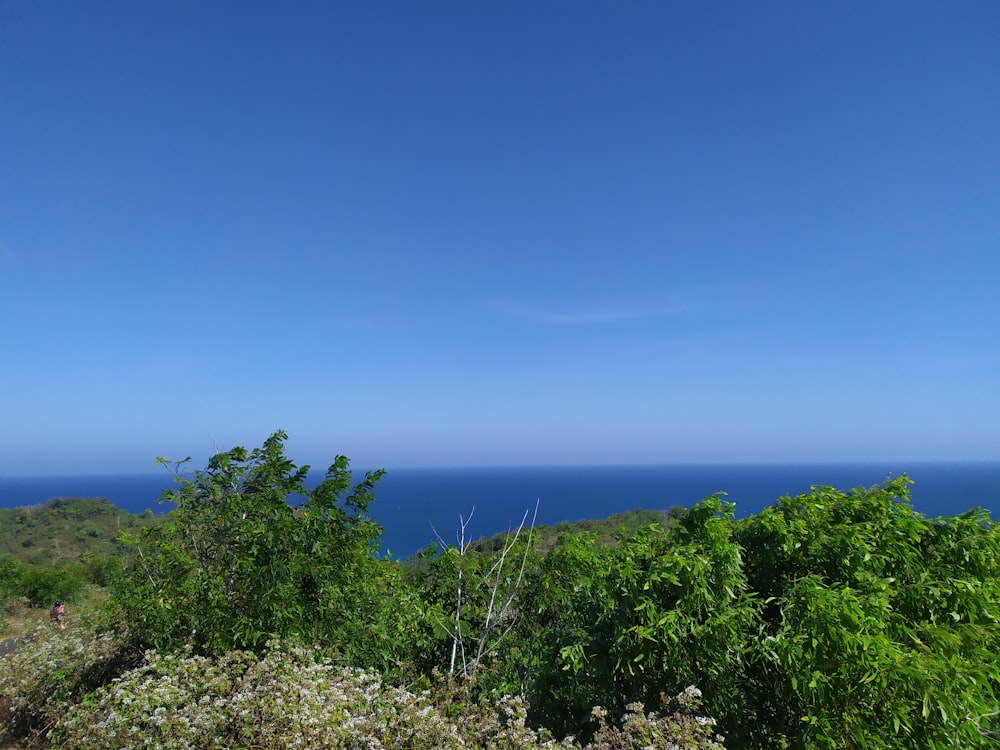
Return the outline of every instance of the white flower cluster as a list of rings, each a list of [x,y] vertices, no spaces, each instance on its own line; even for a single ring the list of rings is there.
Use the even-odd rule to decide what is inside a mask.
[[[619,726],[607,725],[607,713],[603,708],[595,707],[590,714],[601,725],[588,750],[724,750],[724,738],[714,732],[716,720],[692,714],[701,703],[701,692],[696,686],[690,686],[673,698],[664,699],[664,712],[659,714],[652,712],[644,713],[643,705],[637,702],[629,704]],[[665,712],[671,708],[675,709],[672,714]]]
[[[271,642],[263,656],[236,651],[211,659],[190,652],[170,653],[147,652],[138,667],[125,671],[96,691],[86,685],[86,675],[121,652],[122,645],[110,636],[39,635],[26,648],[0,662],[0,709],[21,724],[0,724],[0,736],[27,737],[49,729],[48,743],[69,750],[139,749],[143,748],[225,750],[229,748],[326,748],[346,750],[447,750],[499,748],[514,750],[632,750],[649,747],[681,747],[692,750],[722,750],[721,739],[711,733],[712,720],[693,716],[701,693],[692,687],[668,703],[682,708],[671,716],[643,715],[641,705],[633,704],[621,727],[608,727],[606,711],[595,707],[593,717],[600,727],[591,744],[581,745],[572,736],[557,741],[527,725],[528,706],[521,698],[509,697],[474,703],[455,693],[408,690],[384,683],[379,673],[345,667],[322,650],[280,641]]]
[[[44,626],[37,629],[20,642],[14,652],[0,660],[0,712],[5,720],[0,726],[0,744],[8,737],[26,734],[37,726],[51,723],[52,719],[61,715],[78,690],[80,674],[97,672],[101,664],[113,659],[120,645],[112,635],[77,634],[67,631],[56,631]]]
[[[110,747],[131,748],[321,747],[339,748],[428,747],[462,747],[456,729],[437,714],[426,694],[416,694],[383,684],[378,674],[339,666],[319,650],[275,641],[262,658],[243,652],[231,652],[214,660],[188,654],[168,655],[149,652],[142,667],[127,673],[96,693],[94,701],[72,707],[56,733],[63,746],[81,749]]]

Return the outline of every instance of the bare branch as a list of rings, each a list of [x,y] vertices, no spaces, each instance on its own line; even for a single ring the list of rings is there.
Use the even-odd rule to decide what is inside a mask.
[[[512,538],[509,530],[499,558],[489,573],[493,578],[490,594],[490,598],[483,627],[483,631],[479,639],[475,664],[479,663],[483,654],[487,638],[497,622],[506,614],[519,586],[524,567],[523,560],[521,570],[509,596],[501,609],[495,613],[495,607],[497,594],[501,580],[503,568],[508,554],[516,544],[526,522],[529,511],[526,510],[518,527]],[[533,517],[531,529],[535,524]],[[536,517],[538,504],[536,501]],[[527,556],[527,547],[525,553]]]
[[[454,674],[457,657],[460,651],[462,662],[462,674],[467,676],[468,666],[464,640],[461,625],[461,617],[464,604],[464,573],[461,563],[459,563],[457,574],[456,606],[454,619],[455,625],[454,633],[445,627],[445,629],[452,637],[452,644],[449,667],[449,674]],[[475,512],[474,505],[468,519],[459,514],[459,528],[456,533],[458,544],[458,554],[460,558],[464,556],[469,544],[466,540],[466,530]],[[442,548],[447,550],[449,547],[431,523],[431,527]]]

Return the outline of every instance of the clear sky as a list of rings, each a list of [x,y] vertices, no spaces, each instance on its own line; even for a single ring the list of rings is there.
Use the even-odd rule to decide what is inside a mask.
[[[258,445],[276,428],[287,430],[291,458],[323,467],[339,452],[359,466],[417,466],[1000,459],[1000,2],[604,2],[576,1],[168,2],[0,0],[0,475],[151,471],[155,455],[202,461],[216,449]]]

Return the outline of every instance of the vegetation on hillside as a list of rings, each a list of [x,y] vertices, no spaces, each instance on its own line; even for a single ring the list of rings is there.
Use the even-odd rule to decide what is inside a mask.
[[[639,508],[632,510],[613,514],[603,519],[584,519],[573,522],[563,521],[554,525],[541,524],[534,527],[533,536],[537,539],[538,553],[543,554],[556,545],[561,535],[576,532],[593,532],[595,544],[602,547],[613,547],[642,528],[652,525],[665,526],[685,513],[685,508],[680,505],[675,505],[666,511]],[[501,532],[488,537],[479,538],[469,543],[469,549],[479,553],[488,553],[501,547],[506,542],[507,533]],[[444,546],[448,546],[448,540],[442,539],[417,554],[416,559],[435,555]]]
[[[57,498],[45,504],[19,508],[0,508],[0,557],[35,566],[47,566],[79,562],[110,555],[121,555],[125,548],[120,538],[120,532],[154,525],[163,519],[148,510],[142,514],[133,514],[115,506],[105,499]]]
[[[536,530],[530,522],[495,538],[434,545],[408,562],[378,558],[380,529],[369,513],[380,471],[353,485],[347,459],[338,456],[317,489],[304,487],[305,471],[285,457],[283,432],[251,452],[239,447],[218,455],[169,495],[176,508],[162,524],[129,531],[120,573],[111,577],[100,632],[41,633],[0,664],[0,736],[80,748],[131,744],[165,747],[283,747],[304,743],[332,747],[561,747],[812,748],[927,749],[995,747],[1000,709],[1000,530],[987,514],[975,509],[955,518],[928,519],[912,509],[906,477],[847,491],[824,487],[779,500],[756,516],[737,521],[723,495],[712,496],[689,509],[627,515],[613,533],[568,525]],[[57,681],[27,667],[33,658],[57,671]]]
[[[162,517],[154,516],[151,512],[135,515],[116,507],[104,499],[59,498],[42,505],[0,510],[0,633],[4,632],[7,621],[28,609],[48,608],[56,598],[76,604],[88,585],[106,586],[117,571],[127,548],[120,535],[123,531],[147,528],[162,522]]]

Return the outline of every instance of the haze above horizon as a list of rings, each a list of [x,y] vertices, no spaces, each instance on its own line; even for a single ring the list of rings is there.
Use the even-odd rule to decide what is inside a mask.
[[[153,457],[192,458],[196,468],[215,450],[258,445],[275,429],[287,430],[289,457],[321,468],[342,452],[357,466],[397,467],[1000,460],[1000,16],[1000,4],[980,2],[794,3],[384,2],[42,3],[0,0],[0,319],[0,475],[152,472]]]

